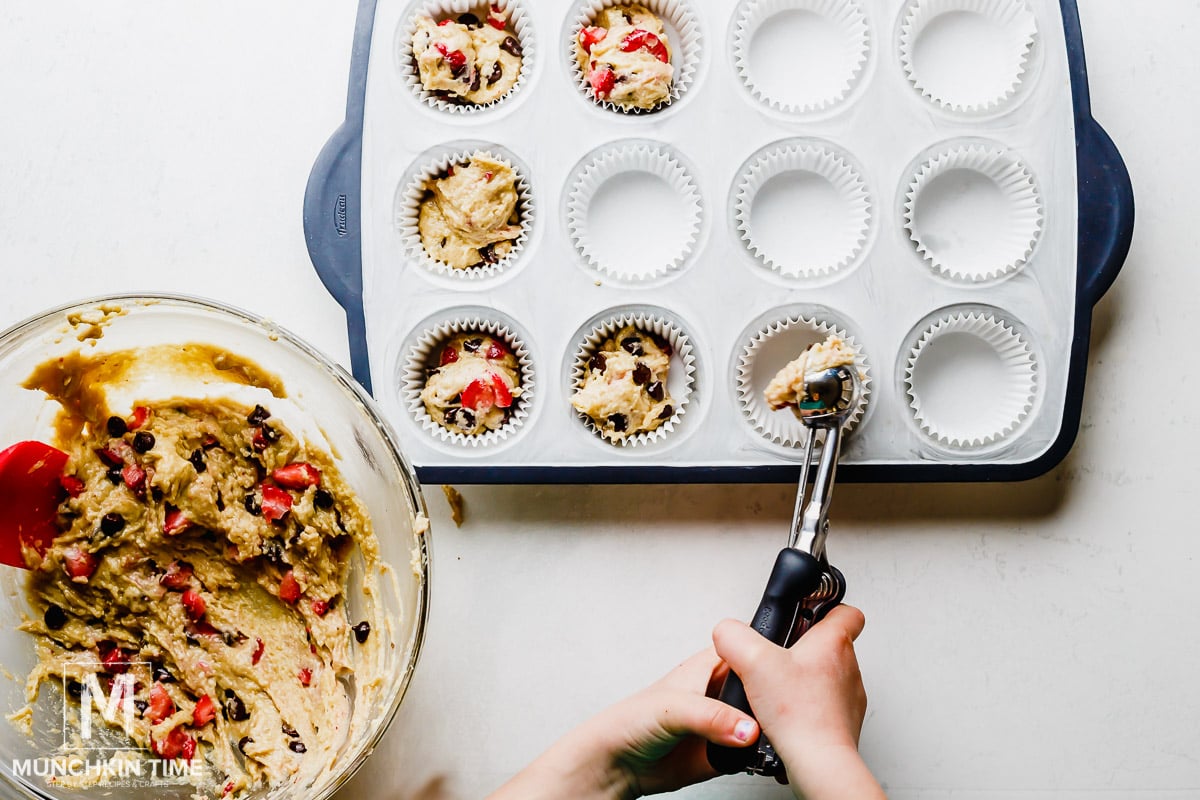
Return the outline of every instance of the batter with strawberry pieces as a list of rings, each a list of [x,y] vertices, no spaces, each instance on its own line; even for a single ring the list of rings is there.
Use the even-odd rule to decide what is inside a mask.
[[[37,614],[22,627],[34,636],[39,663],[26,683],[31,705],[44,683],[65,688],[73,701],[121,699],[112,721],[138,746],[165,760],[206,760],[220,780],[211,791],[221,798],[326,774],[357,724],[349,715],[353,705],[374,703],[381,685],[381,648],[389,644],[378,610],[368,619],[350,619],[345,595],[350,558],[357,551],[366,565],[363,593],[374,597],[378,547],[369,516],[326,451],[298,438],[268,407],[215,398],[141,402],[122,414],[111,411],[100,387],[127,385],[133,365],[187,360],[206,365],[205,382],[234,379],[248,387],[266,388],[283,405],[282,384],[252,363],[202,344],[55,359],[39,368],[25,386],[43,391],[61,404],[55,445],[69,454],[58,518],[61,532],[44,553],[27,550],[30,601]]]
[[[656,430],[675,414],[674,403],[666,387],[672,349],[668,343],[629,324],[603,343],[591,357],[583,383],[572,398],[573,408],[591,419],[605,439],[618,443],[638,434]]]
[[[507,164],[481,152],[475,152],[467,162],[451,166],[445,175],[429,182],[418,212],[418,229],[423,249],[432,258],[455,269],[465,269],[498,263],[510,253],[522,232],[518,208],[519,201],[514,170]]]
[[[424,89],[445,100],[456,103],[474,105],[486,105],[502,98],[510,92],[517,83],[522,69],[523,49],[517,36],[508,30],[509,23],[506,11],[493,4],[480,16],[472,12],[436,21],[427,15],[417,19],[412,46],[419,78]]]
[[[509,418],[522,391],[517,359],[502,339],[478,333],[466,333],[453,336],[443,345],[438,357],[438,366],[430,371],[420,398],[433,421],[452,433],[473,436],[500,429]]]
[[[671,63],[671,48],[662,21],[644,6],[635,4],[607,7],[598,14],[594,25],[585,26],[576,36],[576,56],[579,68],[585,77],[594,99],[610,102],[622,108],[652,110],[669,98],[675,69]]]

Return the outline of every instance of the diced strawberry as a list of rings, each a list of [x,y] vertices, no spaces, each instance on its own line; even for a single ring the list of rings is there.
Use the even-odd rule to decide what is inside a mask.
[[[445,366],[449,364],[457,362],[459,358],[459,353],[454,347],[447,347],[442,350],[439,361],[439,366]]]
[[[302,668],[298,675],[300,682],[303,686],[307,687],[311,684],[312,676],[312,671],[307,668]]]
[[[144,469],[135,463],[131,463],[124,467],[121,473],[123,481],[129,490],[139,497],[145,494],[146,473]]]
[[[150,408],[143,406],[139,406],[134,409],[132,414],[127,423],[127,428],[132,431],[139,429],[145,424],[150,414]]]
[[[206,621],[201,620],[194,625],[192,629],[194,633],[203,636],[218,638],[224,638],[222,632]]]
[[[231,781],[224,786],[222,793],[223,796],[230,794],[234,791],[235,786],[233,782]]]
[[[196,703],[193,710],[193,723],[195,727],[202,727],[210,723],[216,717],[216,707],[214,702],[210,696],[205,694]]]
[[[442,27],[451,24],[453,21],[450,17],[439,22],[437,26]]]
[[[98,457],[109,467],[123,467],[125,462],[124,457],[123,448],[118,448],[115,443],[111,443],[107,447],[100,448],[95,451]],[[131,447],[128,451],[132,452]]]
[[[122,674],[128,671],[129,663],[129,655],[114,644],[109,643],[101,645],[99,653],[101,661],[106,671],[115,674]]]
[[[146,713],[152,724],[158,724],[175,713],[176,707],[174,702],[165,688],[160,682],[155,682],[150,691],[148,708]]]
[[[313,600],[311,603],[311,608],[314,614],[321,617],[325,616],[329,610],[329,602],[322,600]]]
[[[181,601],[191,619],[197,622],[204,617],[206,610],[206,603],[201,595],[194,590],[189,588],[183,592]]]
[[[252,446],[255,451],[260,452],[264,451],[267,447],[268,443],[260,426],[256,431],[252,440]]]
[[[256,642],[255,648],[252,654],[252,665],[257,665],[261,659],[265,650],[265,644],[260,638],[256,638],[255,642]]]
[[[69,546],[63,552],[64,568],[69,577],[78,582],[86,582],[94,573],[97,567],[96,559],[88,552],[76,546]]]
[[[197,743],[195,739],[189,736],[184,741],[181,748],[181,754],[183,759],[187,761],[192,761],[195,755],[197,747]]]
[[[667,63],[670,59],[668,50],[659,37],[652,33],[643,29],[636,29],[624,38],[620,46],[623,52],[632,52],[639,49],[645,49],[662,62]]]
[[[85,490],[85,485],[83,481],[72,475],[65,475],[60,477],[60,484],[70,497],[78,497]]]
[[[279,590],[279,598],[284,602],[290,604],[295,604],[299,599],[301,595],[301,588],[295,576],[293,571],[289,570],[281,580]]]
[[[611,68],[605,67],[592,70],[589,74],[588,79],[591,86],[596,97],[600,99],[607,99],[615,86],[615,74]]]
[[[513,396],[509,387],[505,380],[500,374],[492,373],[491,375],[492,383],[495,395],[495,405],[500,408],[510,408],[513,402]]]
[[[500,342],[492,340],[485,352],[485,357],[490,360],[497,360],[502,359],[509,353],[506,347]]]
[[[507,24],[507,23],[504,17],[492,14],[488,16],[487,21],[489,25],[498,30],[504,30]]]
[[[189,758],[195,754],[196,742],[184,732],[183,727],[179,726],[172,730],[164,740],[159,741],[152,738],[151,743],[152,750],[156,755],[165,760],[174,760],[182,756]]]
[[[277,487],[265,485],[261,488],[262,494],[261,508],[263,518],[269,522],[273,522],[283,518],[291,509],[293,502],[291,496],[285,491]]]
[[[461,400],[462,406],[481,413],[490,410],[495,403],[495,393],[491,383],[480,379],[475,379],[461,392]]]
[[[321,472],[311,464],[303,462],[297,462],[275,469],[271,473],[271,477],[278,485],[288,489],[302,491],[311,486],[319,485],[321,478]]]
[[[192,522],[181,510],[167,505],[163,526],[163,530],[164,534],[173,536],[178,534],[191,527]]]
[[[579,44],[585,53],[590,53],[595,44],[603,40],[606,36],[608,32],[607,28],[592,26],[586,26],[580,32],[578,38]]]
[[[466,55],[460,50],[450,51],[446,45],[442,43],[435,43],[435,47],[442,56],[453,73],[457,75],[466,67]]]
[[[193,572],[193,566],[185,561],[174,561],[168,566],[167,570],[160,578],[160,584],[170,590],[177,591],[182,591],[189,588]]]

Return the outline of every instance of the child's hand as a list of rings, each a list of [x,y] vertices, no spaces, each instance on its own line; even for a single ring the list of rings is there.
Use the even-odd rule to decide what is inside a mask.
[[[677,789],[715,776],[705,756],[705,740],[726,746],[743,747],[756,740],[760,729],[752,718],[710,697],[719,689],[727,670],[711,648],[692,657],[655,684],[612,707],[568,734],[491,798],[497,800],[573,797],[579,800],[631,798]]]
[[[795,792],[811,800],[884,798],[884,794],[858,754],[857,745],[866,710],[866,696],[852,643],[864,628],[864,617],[858,609],[843,605],[833,609],[823,621],[813,627],[790,649],[779,648],[740,622],[725,620],[714,630],[713,638],[717,653],[742,680],[758,720],[786,765]]]

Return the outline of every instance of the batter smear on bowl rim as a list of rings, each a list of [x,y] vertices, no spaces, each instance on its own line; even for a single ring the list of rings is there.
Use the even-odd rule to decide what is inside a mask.
[[[30,602],[39,615],[22,626],[33,636],[39,663],[26,682],[31,704],[44,682],[64,686],[73,700],[120,698],[113,720],[135,744],[163,759],[207,760],[222,778],[215,791],[229,798],[251,789],[318,779],[330,770],[353,728],[352,708],[369,707],[382,685],[380,649],[387,635],[376,608],[371,620],[350,620],[346,595],[351,556],[357,554],[366,566],[362,593],[377,597],[374,574],[381,561],[367,510],[341,476],[330,453],[298,437],[266,407],[217,397],[138,402],[128,414],[109,410],[105,386],[123,384],[131,364],[187,360],[221,373],[221,380],[270,389],[282,406],[284,393],[278,379],[249,362],[203,344],[63,357],[41,365],[25,385],[43,391],[60,404],[54,445],[70,454],[62,482],[66,497],[58,509],[59,535],[43,554],[27,548]]]
[[[622,108],[652,110],[669,98],[675,70],[671,63],[671,47],[662,22],[653,12],[638,3],[608,7],[599,12],[594,24],[583,27],[576,36],[576,56],[579,68],[586,78],[594,99],[610,102]]]

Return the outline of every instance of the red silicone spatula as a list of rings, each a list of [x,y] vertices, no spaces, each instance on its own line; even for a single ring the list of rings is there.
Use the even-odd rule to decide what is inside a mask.
[[[25,441],[0,452],[0,564],[21,568],[27,568],[22,553],[22,546],[30,546],[43,553],[59,532],[56,523],[57,507],[65,493],[60,480],[68,458],[66,453],[40,442]]]

